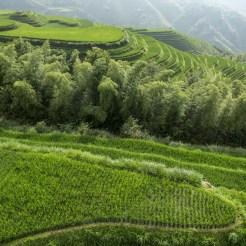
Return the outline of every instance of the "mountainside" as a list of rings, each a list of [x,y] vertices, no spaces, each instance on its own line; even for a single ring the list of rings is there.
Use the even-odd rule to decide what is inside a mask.
[[[226,6],[230,7],[230,8],[235,10],[239,12],[244,15],[246,15],[246,4],[245,0],[232,0],[234,1],[228,0],[213,0],[214,2],[218,2],[225,5]]]
[[[202,39],[207,40],[213,43],[217,46],[227,50],[236,51],[241,51],[246,50],[246,37],[244,34],[246,31],[246,18],[236,13],[226,9],[223,10],[212,6],[204,6],[200,6],[192,7],[192,6],[186,9],[184,14],[178,19],[174,23],[175,28],[184,32],[190,35],[198,37]]]
[[[246,64],[243,56],[224,53],[212,45],[183,34],[171,28],[126,28],[103,24],[84,19],[42,14],[32,11],[0,10],[0,245],[19,246],[165,246],[245,246],[246,238],[246,121]],[[25,7],[49,13],[65,13],[69,8],[52,9],[51,2],[25,1]],[[139,18],[145,21],[155,16],[166,27],[171,25],[169,21],[152,2],[145,1],[154,15]],[[192,25],[183,15],[182,20],[173,18],[172,23]],[[182,15],[181,5],[176,5]],[[224,147],[228,145],[241,148]],[[16,6],[19,10],[23,5]]]
[[[140,28],[173,28],[195,37],[209,41],[221,48],[237,52],[246,50],[246,38],[244,34],[246,30],[246,17],[240,14],[238,10],[240,2],[233,4],[225,0],[219,2],[211,1],[202,1],[188,0],[184,1],[178,0],[137,0],[133,1],[129,0],[96,0],[92,1],[82,0],[73,0],[69,1],[65,0],[60,1],[54,0],[47,1],[43,0],[38,1],[34,0],[26,0],[22,1],[14,0],[10,0],[6,2],[0,2],[0,8],[29,9],[49,14],[64,15],[69,16],[86,18],[98,22],[102,22],[110,24]],[[241,12],[245,11],[243,6]],[[219,3],[225,4],[224,6]]]
[[[245,196],[243,184],[243,170],[245,170],[245,159],[236,158],[222,154],[210,153],[204,151],[175,148],[153,142],[127,139],[82,137],[75,135],[55,134],[23,134],[19,132],[0,130],[0,149],[1,191],[0,195],[1,203],[5,205],[0,207],[0,213],[4,215],[4,219],[0,221],[0,245],[48,245],[106,245],[111,246],[136,245],[161,246],[163,241],[156,240],[160,229],[160,235],[165,235],[172,230],[180,233],[179,238],[172,245],[183,246],[182,241],[178,241],[181,236],[192,245],[196,246],[202,244],[193,244],[197,236],[192,239],[183,233],[184,229],[191,232],[195,230],[197,235],[209,235],[211,241],[217,241],[213,234],[235,230],[238,224],[239,210]],[[192,170],[198,170],[217,185],[238,189],[233,192],[227,189],[227,196],[215,188],[211,189],[202,186],[202,175]],[[130,234],[134,227],[141,228],[148,237],[141,244]],[[102,228],[108,225],[108,237],[98,234],[96,238],[92,237],[94,228]],[[114,242],[110,243],[116,226],[121,227],[122,232],[125,225],[125,233],[118,234]],[[240,200],[236,206],[233,202],[236,197],[237,192],[241,191]],[[87,238],[81,236],[81,231],[90,227]],[[118,243],[123,234],[125,243]],[[71,237],[66,244],[64,237]],[[241,181],[242,187],[236,187]],[[236,170],[240,163],[241,170]],[[155,233],[151,240],[150,233]],[[226,166],[229,160],[231,167]],[[183,170],[184,166],[191,170]],[[107,243],[97,243],[106,240]],[[222,245],[222,243],[212,245]]]
[[[151,29],[147,30],[143,29],[136,30],[138,33],[149,36],[154,38],[179,50],[187,52],[190,52],[194,54],[203,54],[216,55],[220,55],[223,53],[222,52],[208,42],[197,39],[194,39],[189,36],[183,35],[183,34],[170,29],[164,30],[157,30]]]
[[[112,59],[134,62],[141,60],[150,62],[155,61],[160,65],[172,70],[175,75],[184,75],[196,70],[201,71],[205,71],[208,69],[215,69],[215,71],[220,72],[226,77],[233,79],[244,80],[246,76],[245,72],[246,68],[244,64],[240,64],[234,61],[218,56],[220,53],[217,49],[205,42],[187,37],[171,30],[155,30],[127,29],[94,23],[86,20],[62,17],[46,16],[30,12],[0,11],[0,41],[10,41],[19,37],[22,37],[36,45],[41,45],[44,41],[48,39],[53,47],[68,50],[78,49],[83,54],[93,47],[98,47],[107,50]]]

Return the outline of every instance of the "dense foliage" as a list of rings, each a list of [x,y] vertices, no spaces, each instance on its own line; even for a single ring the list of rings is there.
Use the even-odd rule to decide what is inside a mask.
[[[87,53],[82,60],[76,50],[68,56],[64,51],[51,49],[47,41],[42,47],[34,47],[29,43],[20,39],[12,43],[1,47],[0,58],[0,115],[9,118],[33,123],[44,121],[49,124],[73,124],[78,125],[82,122],[87,122],[93,127],[102,128],[116,132],[122,130],[123,134],[140,137],[148,133],[163,137],[170,136],[176,139],[208,143],[213,142],[245,145],[245,125],[246,113],[244,105],[246,101],[244,81],[226,79],[211,70],[201,73],[196,72],[191,74],[179,76],[173,76],[173,72],[152,62],[139,61],[132,65],[126,62],[112,60],[105,51],[95,48]]]
[[[105,227],[83,229],[76,231],[69,231],[55,235],[51,234],[34,238],[31,237],[24,241],[27,246],[44,246],[48,245],[57,246],[65,246],[69,245],[84,246],[96,246],[100,245],[111,246],[161,246],[233,246],[245,246],[246,242],[246,232],[244,231],[237,233],[231,233],[222,236],[216,235],[202,235],[198,233],[190,232],[167,232],[160,230],[149,230],[147,231],[139,228],[103,226]],[[17,243],[12,245],[18,245]]]

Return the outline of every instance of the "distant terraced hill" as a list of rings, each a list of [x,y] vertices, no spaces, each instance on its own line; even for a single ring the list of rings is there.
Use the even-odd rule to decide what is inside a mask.
[[[199,0],[130,0],[96,0],[92,1],[84,0],[10,0],[6,1],[0,1],[0,8],[20,10],[31,10],[52,15],[64,15],[72,17],[78,17],[91,20],[97,22],[126,27],[141,28],[167,28],[171,27],[174,29],[203,40],[209,41],[218,47],[232,52],[242,52],[246,51],[246,41],[244,33],[246,32],[245,3],[241,0]]]
[[[170,30],[136,30],[137,32],[141,34],[150,36],[156,39],[173,47],[182,51],[190,52],[194,54],[201,54],[220,55],[222,51],[220,51],[215,47],[207,42],[192,38],[185,35],[177,32],[173,30],[169,29]]]
[[[16,12],[2,11],[0,14],[0,40],[5,42],[20,37],[25,38],[34,44],[41,45],[46,39],[50,40],[51,45],[57,48],[62,48],[68,50],[77,49],[83,54],[94,46],[102,48],[108,51],[112,58],[119,60],[125,60],[130,62],[134,62],[140,59],[147,61],[154,61],[163,66],[174,71],[174,75],[181,75],[192,71],[199,70],[214,69],[229,78],[242,80],[246,79],[246,65],[219,56],[215,56],[216,51],[213,47],[205,43],[188,38],[172,31],[159,32],[143,31],[140,34],[133,30],[125,29],[109,26],[97,24],[84,20],[59,17],[42,16],[31,12]],[[200,56],[199,53],[205,53]]]
[[[0,11],[0,21],[2,28],[5,27],[5,29],[0,32],[1,37],[7,37],[11,38],[22,37],[33,39],[61,41],[82,42],[105,43],[117,42],[123,39],[124,35],[122,30],[118,28],[113,27],[104,25],[96,25],[86,20],[72,19],[65,18],[61,17],[51,17],[43,16],[30,12],[18,12],[2,13],[2,15]],[[11,27],[10,23],[16,27],[14,30]]]

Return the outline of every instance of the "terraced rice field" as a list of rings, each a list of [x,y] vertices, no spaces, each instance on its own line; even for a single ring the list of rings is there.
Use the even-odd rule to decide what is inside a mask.
[[[134,62],[138,60],[153,61],[158,62],[161,66],[174,71],[174,75],[181,75],[197,70],[213,69],[218,72],[221,72],[224,76],[234,80],[238,79],[241,80],[246,80],[246,65],[229,60],[220,56],[213,56],[217,51],[215,48],[201,41],[193,40],[171,30],[165,31],[129,30],[103,25],[93,24],[91,21],[50,16],[43,16],[29,12],[25,13],[21,12],[0,12],[0,40],[5,42],[15,38],[22,37],[36,44],[41,45],[45,39],[49,39],[52,46],[69,50],[77,49],[83,54],[94,45],[107,50],[113,59]],[[208,55],[199,55],[199,50],[207,50]]]
[[[7,130],[1,130],[0,135],[0,216],[0,242],[12,245],[23,245],[30,240],[35,240],[53,234],[79,230],[88,226],[115,225],[150,227],[166,230],[172,230],[195,229],[202,233],[226,231],[236,228],[242,223],[245,203],[246,187],[246,159],[241,157],[234,157],[229,155],[169,146],[150,141],[114,138],[80,137],[82,136],[57,133],[46,134],[24,133]],[[201,184],[206,180],[216,187],[223,186],[226,191],[224,195],[218,188],[206,188]],[[240,192],[242,197],[236,204],[234,200]]]
[[[206,42],[189,37],[183,34],[177,32],[173,30],[136,30],[136,32],[142,34],[142,35],[146,35],[154,38],[179,50],[192,53],[195,54],[210,54],[219,55],[220,53],[215,47],[210,44]]]
[[[123,34],[121,30],[116,28],[105,26],[95,26],[86,28],[74,27],[67,27],[65,34],[63,28],[57,27],[51,25],[43,28],[42,27],[38,28],[23,24],[22,26],[17,29],[11,31],[7,31],[0,33],[3,35],[17,37],[21,36],[29,38],[49,40],[55,39],[56,40],[68,41],[87,42],[112,42],[121,40],[123,38]]]
[[[114,59],[125,60],[133,62],[139,59],[149,61],[153,60],[158,62],[162,66],[168,69],[172,69],[176,75],[187,73],[194,71],[198,71],[209,69],[207,68],[213,69],[218,72],[219,71],[226,77],[235,80],[237,79],[242,80],[246,80],[246,65],[229,60],[220,56],[196,55],[189,52],[174,48],[176,46],[171,42],[169,46],[166,42],[160,42],[152,37],[148,35],[144,35],[133,33],[128,31],[128,35],[130,36],[129,42],[118,49],[112,49],[108,51]],[[185,45],[182,41],[178,40]]]
[[[79,20],[60,17],[48,17],[30,13],[15,12],[8,14],[5,13],[1,15],[0,11],[0,22],[2,22],[2,25],[6,22],[14,23],[18,27],[13,30],[12,29],[6,30],[1,31],[0,35],[3,37],[23,37],[31,39],[52,40],[60,41],[83,42],[106,43],[121,41],[124,37],[124,33],[120,28],[116,28],[111,26],[101,25],[95,25],[88,21]]]

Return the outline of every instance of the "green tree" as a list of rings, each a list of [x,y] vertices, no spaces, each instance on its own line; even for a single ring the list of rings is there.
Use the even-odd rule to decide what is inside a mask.
[[[9,68],[11,65],[11,61],[5,54],[1,53],[0,54],[0,86],[2,86],[5,82],[5,77],[8,73]]]
[[[246,144],[245,138],[246,134],[246,93],[243,93],[240,97],[235,100],[235,103],[233,113],[233,128],[236,135],[234,141],[235,141],[239,144],[242,145]]]
[[[108,77],[103,77],[103,78],[98,87],[98,89],[100,96],[100,105],[104,111],[108,112],[113,111],[115,103],[117,103],[116,100],[117,100],[118,92],[118,85]]]
[[[224,83],[221,78],[214,74],[208,73],[206,77],[195,83],[194,83],[189,87],[188,92],[189,101],[187,110],[186,111],[186,121],[184,125],[185,127],[183,131],[187,139],[198,139],[201,141],[207,142],[211,141],[211,138],[216,139],[218,138],[218,130],[220,119],[221,110],[224,98],[226,97],[226,93],[227,89],[222,86]]]
[[[39,48],[30,53],[27,53],[26,58],[26,59],[24,62],[24,73],[25,79],[29,81],[32,86],[33,86],[35,90],[38,90],[42,79],[43,77],[43,71],[44,59],[44,55],[42,51],[43,50]]]
[[[15,115],[17,117],[21,117],[26,119],[30,119],[34,120],[38,119],[39,112],[39,102],[35,91],[31,85],[25,81],[16,81],[13,86],[13,91],[12,93],[13,97],[13,101],[11,107],[12,111]]]
[[[14,40],[13,45],[14,43],[18,56],[19,56],[32,52],[33,48],[32,46],[29,42],[25,41],[21,38]]]
[[[41,89],[42,93],[42,100],[43,104],[48,112],[48,116],[51,121],[55,123],[63,123],[67,121],[70,117],[71,104],[73,91],[73,82],[69,74],[64,74],[60,72],[48,72],[45,76],[44,80],[43,80]]]
[[[118,88],[119,88],[117,84],[109,78],[104,76],[98,87],[98,89],[100,97],[100,106],[103,111],[104,111],[106,116],[105,121],[107,121],[107,127],[111,129],[112,129],[116,128],[114,124],[118,124],[119,115],[119,111],[118,94],[119,96]],[[115,119],[117,119],[116,121],[115,123]]]
[[[174,134],[174,129],[176,130],[184,115],[186,103],[187,98],[185,94],[182,90],[182,82],[167,83],[160,81],[148,83],[139,86],[139,92],[137,98],[140,102],[139,112],[138,117],[142,121],[144,126],[152,133],[161,135]]]

